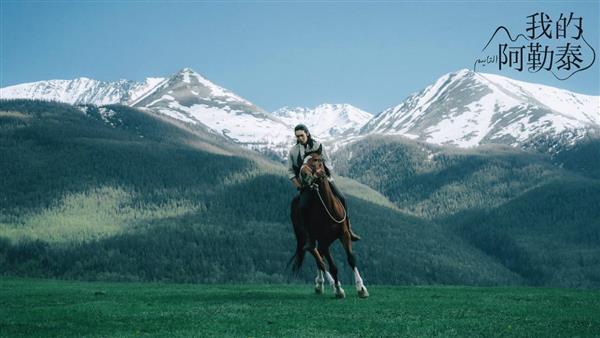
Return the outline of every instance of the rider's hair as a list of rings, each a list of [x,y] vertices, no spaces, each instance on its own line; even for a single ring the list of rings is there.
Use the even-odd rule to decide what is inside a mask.
[[[294,131],[295,132],[299,130],[300,130],[304,131],[307,135],[307,142],[308,146],[312,148],[314,143],[311,135],[307,127],[303,124],[299,124],[295,126]],[[296,142],[299,143],[299,141]]]

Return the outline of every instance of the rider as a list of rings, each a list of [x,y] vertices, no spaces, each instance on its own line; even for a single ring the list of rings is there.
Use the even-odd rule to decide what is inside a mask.
[[[307,127],[302,124],[298,124],[294,129],[297,142],[289,151],[288,160],[288,171],[289,177],[292,181],[293,185],[297,188],[300,193],[300,199],[299,206],[302,219],[302,226],[307,237],[307,241],[304,250],[313,250],[315,247],[315,241],[310,234],[307,226],[304,221],[308,212],[308,208],[314,195],[312,191],[303,187],[299,177],[299,172],[302,165],[305,153],[318,150],[321,146],[321,155],[329,184],[333,192],[339,199],[346,210],[346,202],[344,196],[334,183],[331,174],[330,167],[328,169],[329,159],[321,143],[313,139]],[[350,228],[350,234],[353,241],[359,240],[361,238],[353,233]]]

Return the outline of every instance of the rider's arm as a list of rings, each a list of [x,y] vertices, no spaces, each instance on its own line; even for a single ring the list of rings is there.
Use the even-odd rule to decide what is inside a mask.
[[[288,161],[287,165],[288,169],[288,176],[292,182],[293,185],[298,189],[301,185],[297,177],[296,176],[293,166],[294,162],[293,157],[293,152],[291,149],[288,156]]]
[[[292,180],[292,184],[297,188],[300,188],[301,186],[301,185],[297,177],[295,177],[290,180]]]

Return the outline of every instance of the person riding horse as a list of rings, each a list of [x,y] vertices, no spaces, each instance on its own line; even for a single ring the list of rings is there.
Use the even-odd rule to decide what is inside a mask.
[[[345,198],[344,196],[335,184],[331,174],[331,165],[328,157],[321,143],[313,139],[307,127],[302,124],[298,124],[294,129],[297,142],[289,151],[288,160],[288,173],[293,185],[297,188],[300,194],[300,199],[299,206],[302,219],[307,219],[308,208],[315,197],[315,193],[311,188],[310,183],[301,178],[300,171],[305,159],[306,155],[320,150],[327,178],[334,194],[340,201],[345,209],[347,210]],[[306,243],[304,250],[310,251],[314,249],[316,244],[314,239],[309,230],[309,226],[302,221],[302,226],[307,237]],[[350,228],[350,233],[352,241],[356,241],[360,239],[359,235],[354,234]]]

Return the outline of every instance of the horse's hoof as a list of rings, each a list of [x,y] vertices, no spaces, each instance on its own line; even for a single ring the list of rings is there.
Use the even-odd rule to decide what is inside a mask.
[[[336,298],[341,299],[345,298],[345,293],[343,289],[338,290],[340,291],[336,291],[335,296]]]
[[[323,294],[324,292],[324,288],[323,284],[316,284],[315,287],[315,293],[318,294]]]
[[[365,298],[369,297],[369,295],[368,290],[364,287],[361,288],[361,289],[357,291],[359,299],[360,298]]]

